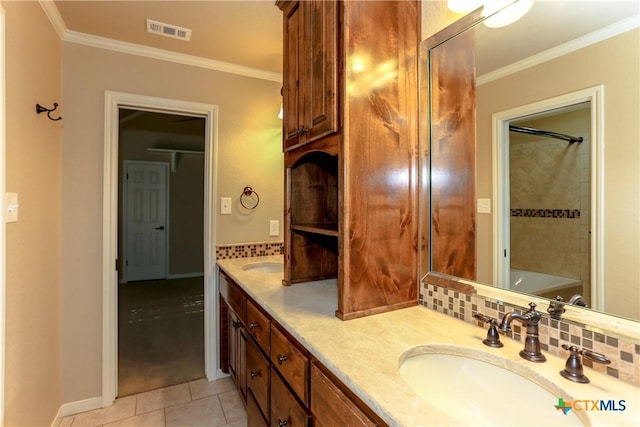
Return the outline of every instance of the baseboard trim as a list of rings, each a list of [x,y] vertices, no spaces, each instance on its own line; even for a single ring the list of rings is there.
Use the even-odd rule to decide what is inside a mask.
[[[87,399],[69,403],[63,404],[60,408],[52,426],[54,427],[59,425],[63,417],[69,416],[88,411],[102,408],[102,404],[103,400],[101,396]]]
[[[204,272],[195,272],[193,273],[172,274],[171,274],[166,278],[169,279],[178,279],[189,278],[200,277],[204,277]]]

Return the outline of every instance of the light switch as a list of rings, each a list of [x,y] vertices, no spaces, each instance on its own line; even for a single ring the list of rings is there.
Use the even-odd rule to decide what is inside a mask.
[[[231,213],[231,198],[226,197],[222,197],[221,200],[220,210],[220,214],[225,215],[230,215]]]
[[[279,236],[279,220],[270,220],[269,223],[269,236]]]
[[[491,199],[478,199],[477,202],[477,212],[480,213],[491,213]]]
[[[18,199],[18,193],[5,193],[5,205],[6,223],[12,223],[18,221],[18,206],[19,208]]]

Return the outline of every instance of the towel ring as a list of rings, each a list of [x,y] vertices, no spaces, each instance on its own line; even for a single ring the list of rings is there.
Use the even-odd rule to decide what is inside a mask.
[[[258,193],[254,191],[250,186],[245,186],[242,193],[240,196],[240,202],[242,206],[246,209],[251,210],[255,209],[258,205],[260,200]],[[255,200],[251,200],[252,196],[255,196]],[[246,205],[245,202],[246,200],[249,200]],[[253,202],[252,206],[249,201]]]

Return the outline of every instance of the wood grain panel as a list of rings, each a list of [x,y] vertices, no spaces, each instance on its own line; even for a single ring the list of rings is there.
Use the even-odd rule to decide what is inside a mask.
[[[343,212],[340,228],[341,245],[340,298],[336,314],[343,320],[417,304],[417,212],[415,204],[417,187],[417,50],[419,39],[419,1],[377,1],[373,2],[344,2],[344,32],[346,87],[343,93],[345,114],[343,152],[341,170],[345,171],[342,202]]]
[[[432,94],[431,113],[432,117],[431,132],[431,256],[431,271],[471,279],[476,279],[476,213],[475,204],[476,146],[475,63],[474,50],[468,47],[473,45],[472,31],[466,36],[462,34],[448,41],[445,49],[440,46],[431,50],[431,86]]]

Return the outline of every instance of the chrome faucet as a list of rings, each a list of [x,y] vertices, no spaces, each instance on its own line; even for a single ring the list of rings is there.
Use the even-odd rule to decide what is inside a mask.
[[[545,362],[546,358],[541,352],[539,337],[539,324],[542,314],[535,309],[536,303],[529,303],[530,309],[521,315],[514,312],[505,314],[499,326],[501,332],[511,332],[511,322],[518,319],[526,328],[527,332],[524,349],[519,352],[520,356],[528,361],[537,362]]]

